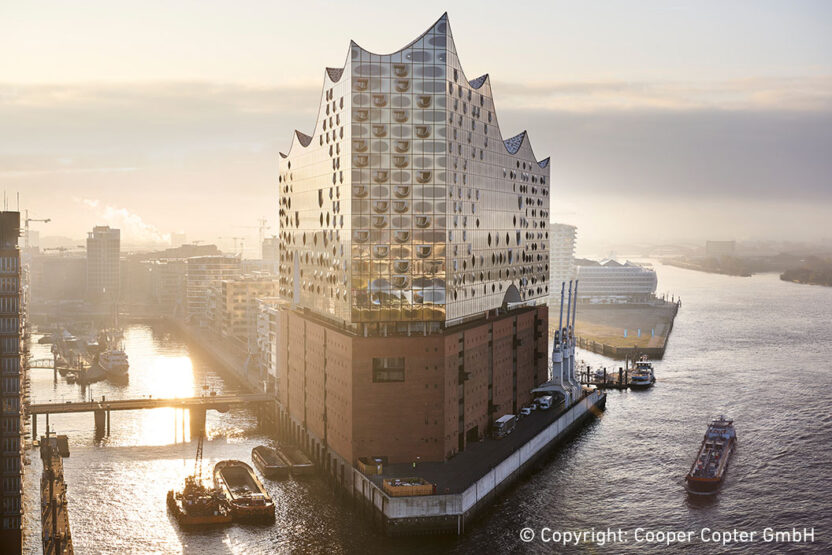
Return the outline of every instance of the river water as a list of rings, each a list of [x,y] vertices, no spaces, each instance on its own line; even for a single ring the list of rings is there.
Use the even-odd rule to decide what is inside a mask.
[[[240,526],[200,533],[182,533],[166,512],[164,494],[194,470],[194,453],[181,412],[167,409],[113,413],[109,438],[95,440],[92,414],[54,416],[50,423],[55,431],[70,435],[71,456],[64,461],[74,545],[78,553],[110,553],[425,552],[546,552],[617,553],[661,549],[661,545],[636,542],[634,529],[692,531],[691,541],[672,545],[670,551],[703,552],[778,553],[828,552],[832,547],[832,417],[827,398],[832,384],[832,288],[784,283],[773,273],[744,278],[701,273],[658,265],[659,289],[680,295],[683,301],[664,360],[656,364],[658,382],[650,391],[609,393],[606,412],[551,456],[546,463],[498,500],[461,538],[413,538],[392,540],[378,535],[319,479],[265,483],[279,506],[274,527]],[[93,384],[91,392],[53,379],[51,370],[32,369],[32,401],[74,400],[92,397],[184,396],[200,393],[204,386],[223,391],[235,390],[174,332],[162,326],[134,325],[125,331],[125,344],[131,364],[129,385]],[[722,413],[734,418],[739,442],[720,495],[692,501],[683,490],[683,477],[697,451],[710,416]],[[266,442],[252,413],[243,409],[222,414],[208,411],[205,470],[219,460],[233,458],[249,461],[251,447]],[[39,552],[40,532],[38,486],[42,464],[32,449],[24,487],[28,551]],[[566,549],[538,539],[541,527],[557,530],[623,530],[627,543],[583,544]],[[779,531],[815,527],[814,544],[762,543],[762,532],[767,526]],[[757,531],[755,542],[721,545],[701,541],[701,529]],[[590,353],[579,353],[591,366],[617,364]],[[520,541],[520,530],[528,526],[538,533],[530,544]],[[35,358],[48,355],[48,346],[34,345]]]

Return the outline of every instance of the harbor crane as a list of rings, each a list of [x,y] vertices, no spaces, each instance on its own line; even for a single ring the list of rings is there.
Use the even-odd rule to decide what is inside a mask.
[[[25,234],[24,243],[24,247],[28,249],[30,247],[30,243],[29,226],[30,222],[36,222],[47,223],[52,222],[50,218],[41,219],[31,218],[29,216],[28,208],[25,212],[24,224]]]
[[[265,238],[265,231],[271,228],[266,218],[261,218],[257,220],[259,225],[257,226],[244,226],[242,225],[234,226],[235,228],[250,229],[257,229],[258,231],[259,246],[262,247],[262,244]]]

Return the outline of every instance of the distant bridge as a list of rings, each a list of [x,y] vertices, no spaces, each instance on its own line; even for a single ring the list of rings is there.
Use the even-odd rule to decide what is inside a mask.
[[[117,411],[162,408],[190,409],[192,434],[196,431],[205,430],[205,412],[211,409],[225,411],[229,408],[273,401],[274,395],[263,393],[247,394],[205,395],[199,397],[177,398],[155,398],[151,397],[132,399],[107,400],[104,396],[98,401],[36,403],[28,404],[27,413],[32,416],[32,436],[37,438],[37,415],[42,414],[47,415],[47,423],[50,414],[93,412],[95,416],[96,430],[103,432],[106,423],[107,433],[109,429],[110,411]]]
[[[29,368],[34,368],[53,369],[54,365],[54,361],[53,358],[42,358],[40,359],[33,359],[28,362]]]

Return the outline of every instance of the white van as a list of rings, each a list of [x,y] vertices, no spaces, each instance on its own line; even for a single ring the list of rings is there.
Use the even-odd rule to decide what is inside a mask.
[[[541,397],[536,400],[538,405],[541,410],[547,410],[552,407],[553,398],[551,395],[547,395]]]

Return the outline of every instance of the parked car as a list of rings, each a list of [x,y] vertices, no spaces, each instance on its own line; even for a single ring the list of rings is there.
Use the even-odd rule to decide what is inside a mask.
[[[527,416],[531,414],[532,410],[531,408],[527,407],[523,407],[522,409],[521,407],[520,414],[522,416]]]

